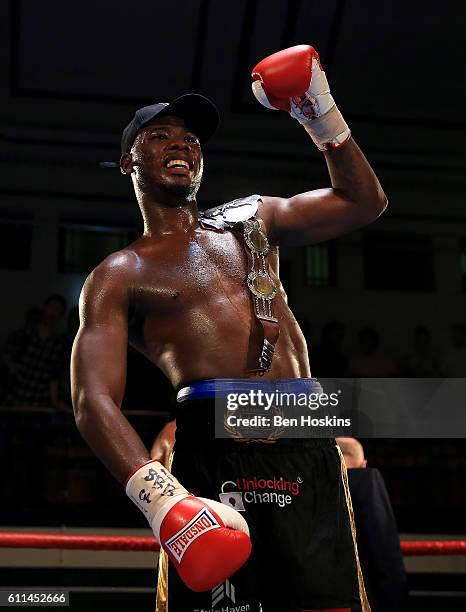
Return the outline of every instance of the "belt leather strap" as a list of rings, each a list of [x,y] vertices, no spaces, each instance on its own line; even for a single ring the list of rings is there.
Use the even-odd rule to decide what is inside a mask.
[[[258,219],[254,217],[241,223],[243,231],[243,235],[250,271],[246,280],[247,285],[252,295],[255,316],[262,326],[262,347],[258,359],[253,357],[254,363],[248,364],[249,372],[261,375],[270,370],[276,345],[280,331],[278,320],[274,315],[273,302],[277,289],[270,275],[270,268],[266,258],[269,248],[267,237],[262,230]]]

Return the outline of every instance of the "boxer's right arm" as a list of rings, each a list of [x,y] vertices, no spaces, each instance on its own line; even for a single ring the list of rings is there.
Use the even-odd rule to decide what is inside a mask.
[[[87,279],[80,298],[80,328],[73,346],[71,370],[73,404],[78,429],[96,454],[121,483],[125,483],[126,493],[146,517],[161,545],[165,549],[184,583],[194,591],[206,591],[223,582],[241,567],[250,555],[251,545],[247,523],[238,512],[216,501],[193,497],[160,462],[152,460],[140,438],[120,410],[126,379],[127,317],[130,290],[133,285],[131,267],[123,254],[115,254],[103,262]]]
[[[127,323],[129,295],[132,284],[132,255],[119,253],[111,256],[99,265],[87,279],[80,297],[80,327],[74,343],[71,362],[72,397],[77,427],[95,453],[122,484],[135,467],[149,460],[151,456],[138,435],[120,410],[126,381]]]

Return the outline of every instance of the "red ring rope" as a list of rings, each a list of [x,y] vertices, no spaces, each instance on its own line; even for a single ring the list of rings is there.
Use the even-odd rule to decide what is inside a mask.
[[[70,535],[50,533],[39,533],[5,532],[0,534],[0,547],[25,548],[69,549],[88,550],[111,550],[134,551],[159,551],[159,544],[155,538],[147,537],[109,536],[83,535]]]
[[[54,549],[103,550],[138,551],[159,551],[159,543],[152,537],[106,536],[88,535],[71,535],[46,533],[0,532],[0,548],[29,548]],[[458,555],[466,555],[466,540],[450,541],[401,541],[401,550],[405,556],[420,556],[433,555],[437,556]]]
[[[402,541],[400,544],[404,556],[421,556],[432,555],[436,556],[459,555],[466,555],[466,540],[460,541]]]

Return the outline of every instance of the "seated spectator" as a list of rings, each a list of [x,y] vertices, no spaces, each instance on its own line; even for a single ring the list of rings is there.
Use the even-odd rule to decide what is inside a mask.
[[[466,377],[466,324],[457,322],[451,326],[451,343],[444,356],[445,367],[444,372],[447,377]]]
[[[24,326],[10,333],[7,338],[3,358],[8,363],[16,364],[21,357],[22,354],[30,336],[37,328],[42,318],[42,309],[35,307],[27,309]]]
[[[24,342],[16,354],[14,371],[9,378],[3,404],[10,406],[50,406],[52,401],[51,392],[51,383],[59,377],[64,345],[64,338],[57,332],[58,325],[66,310],[66,300],[57,293],[46,298],[42,312],[40,322],[24,338]]]
[[[35,330],[41,319],[42,313],[41,308],[32,307],[27,310],[24,326],[12,332],[8,335],[3,353],[1,357],[1,381],[0,400],[3,400],[5,392],[8,386],[8,381],[15,373],[22,355],[30,337],[31,333]]]
[[[312,374],[318,378],[335,378],[344,377],[348,371],[348,359],[342,349],[342,345],[345,333],[345,328],[343,323],[337,320],[333,320],[326,323],[323,329],[321,344],[314,348],[309,349]]]
[[[443,369],[437,352],[433,348],[431,335],[429,331],[426,327],[420,325],[415,328],[413,336],[413,346],[412,351],[405,356],[401,361],[400,368],[403,375],[407,377],[419,377],[423,378],[434,377],[442,377],[443,373]]]
[[[380,337],[377,331],[372,328],[367,327],[361,329],[358,334],[359,352],[350,358],[349,372],[352,377],[366,378],[382,378],[395,376],[396,372],[396,367],[393,360],[379,351],[380,343]]]
[[[355,438],[337,438],[336,440],[343,454],[348,470],[348,479],[356,526],[358,551],[367,593],[373,612],[400,612],[404,607],[407,595],[407,583],[397,528],[391,504],[382,475],[376,468],[366,468],[367,463],[362,445]]]

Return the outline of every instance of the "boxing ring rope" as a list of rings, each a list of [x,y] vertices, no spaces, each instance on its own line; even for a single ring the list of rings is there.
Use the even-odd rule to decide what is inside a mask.
[[[404,556],[453,556],[466,555],[466,540],[451,540],[447,541],[401,541],[400,544],[402,552]]]
[[[89,535],[70,535],[47,533],[0,532],[0,548],[64,549],[84,550],[115,551],[150,551],[154,552],[159,550],[159,543],[152,537],[105,536]],[[426,541],[401,541],[401,550],[405,556],[457,556],[466,555],[466,540]]]

